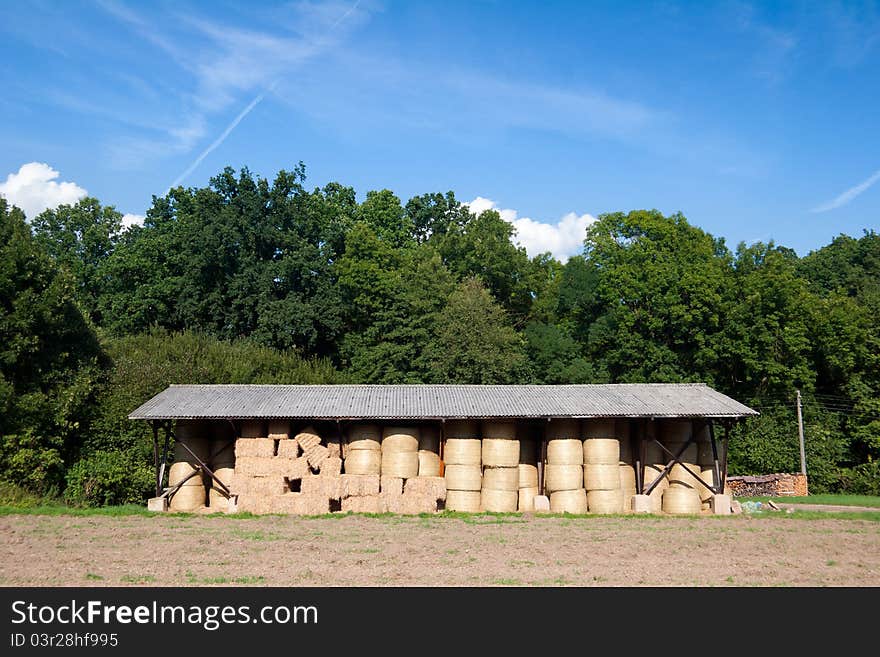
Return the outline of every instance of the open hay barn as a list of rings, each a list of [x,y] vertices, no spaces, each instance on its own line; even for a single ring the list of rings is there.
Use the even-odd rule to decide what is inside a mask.
[[[725,489],[729,427],[757,412],[703,384],[591,384],[587,385],[172,385],[134,411],[128,418],[149,421],[153,430],[156,496],[149,505],[157,510],[228,512],[319,514],[332,512],[421,513],[446,509],[469,512],[543,511],[577,513],[729,513],[729,497]]]

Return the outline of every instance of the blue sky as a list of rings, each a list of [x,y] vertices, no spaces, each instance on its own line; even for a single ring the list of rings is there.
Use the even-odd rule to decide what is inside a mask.
[[[693,223],[735,244],[772,239],[804,255],[842,233],[858,236],[880,222],[880,3],[753,3],[741,2],[452,2],[352,0],[321,2],[18,2],[0,1],[0,84],[0,192],[32,212],[88,193],[136,218],[173,184],[202,186],[225,165],[244,166],[265,177],[304,161],[310,188],[334,180],[355,187],[360,199],[371,189],[391,188],[403,201],[416,194],[451,190],[477,208],[496,207],[518,228],[520,241],[533,253],[548,248],[561,258],[578,251],[585,227],[600,212],[646,208],[683,212]]]

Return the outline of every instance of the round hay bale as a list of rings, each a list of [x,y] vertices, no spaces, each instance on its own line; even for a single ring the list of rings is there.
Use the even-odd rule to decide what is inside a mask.
[[[690,463],[696,463],[698,452],[696,443],[690,443],[687,446],[678,458],[679,461]],[[664,445],[673,455],[677,455],[679,451],[686,443],[680,442],[668,442],[664,441]],[[667,455],[667,460],[671,458]]]
[[[518,467],[485,467],[483,473],[482,488],[501,491],[516,491],[519,487],[519,468]]]
[[[483,488],[481,491],[481,507],[483,511],[504,513],[507,512],[516,512],[518,504],[519,495],[517,490],[512,491],[504,490],[489,489]]]
[[[441,463],[439,455],[432,451],[423,450],[419,450],[418,455],[419,462],[418,471],[418,476],[422,477],[427,476],[441,476]]]
[[[350,426],[347,437],[347,442],[348,450],[356,451],[375,450],[377,451],[381,449],[381,444],[382,430],[377,425],[363,424],[359,424]]]
[[[572,490],[563,490],[555,491],[550,494],[550,511],[556,513],[587,514],[588,510],[587,493],[583,488]]]
[[[583,462],[586,464],[619,464],[620,458],[620,442],[615,438],[586,438],[583,442]]]
[[[690,437],[693,430],[693,424],[691,420],[673,419],[665,419],[660,421],[659,430],[659,435],[660,439],[664,444],[672,442],[686,442]]]
[[[272,419],[268,421],[267,436],[269,438],[281,440],[290,438],[291,427],[291,423],[289,419]]]
[[[481,440],[473,438],[447,438],[444,445],[444,449],[443,460],[445,464],[470,465],[481,465]]]
[[[527,439],[519,439],[519,464],[525,464],[536,465],[539,457],[536,441]]]
[[[583,466],[584,472],[584,487],[588,490],[620,490],[620,467],[616,462],[613,464],[588,464]]]
[[[701,479],[710,486],[715,486],[714,468],[706,468],[701,471]],[[713,494],[709,489],[704,486],[699,486],[698,490],[702,502],[706,503],[712,498]]]
[[[356,449],[349,452],[347,456],[344,460],[344,472],[347,474],[372,475],[379,475],[381,471],[382,455],[378,449]]]
[[[170,510],[180,512],[190,512],[195,511],[204,507],[206,502],[206,492],[205,488],[201,483],[201,479],[198,477],[199,485],[195,486],[191,486],[185,485],[177,490],[171,497],[169,506]]]
[[[547,463],[555,465],[583,465],[583,443],[580,439],[572,438],[566,438],[564,439],[551,439],[547,444]]]
[[[456,438],[472,439],[480,437],[479,430],[479,425],[477,421],[473,420],[450,420],[445,423],[444,430],[444,435],[445,439]]]
[[[216,510],[226,512],[228,505],[228,497],[226,493],[212,477],[209,482],[208,495],[208,507],[212,508],[216,507]],[[234,468],[228,467],[214,469],[214,473],[228,488],[234,475]]]
[[[268,423],[264,420],[242,420],[240,426],[240,437],[245,438],[266,438],[268,435]]]
[[[668,487],[659,486],[653,490],[649,496],[650,504],[650,512],[653,514],[659,514],[662,510],[662,499],[663,493]]]
[[[687,486],[695,490],[702,487],[692,472],[696,474],[701,473],[701,469],[696,464],[690,463],[686,463],[683,465],[679,463],[675,463],[672,467],[669,474],[669,480],[670,486],[677,485]],[[690,473],[685,467],[690,468]]]
[[[229,511],[230,500],[221,490],[209,489],[208,494],[208,507],[214,512],[218,512],[225,513]]]
[[[635,488],[630,489],[622,489],[623,503],[623,512],[626,513],[632,512],[633,508],[633,499],[637,492]]]
[[[554,419],[547,424],[545,435],[548,440],[567,439],[582,440],[580,430],[581,421],[577,419],[566,418]]]
[[[168,479],[169,487],[177,485],[192,473],[197,473],[185,481],[184,486],[188,486],[203,485],[203,480],[200,472],[201,468],[196,464],[184,461],[181,461],[172,463],[168,472]]]
[[[545,466],[544,479],[545,488],[550,492],[557,491],[574,490],[583,488],[583,465],[570,465],[548,464]]]
[[[205,462],[209,461],[210,451],[210,441],[208,437],[204,436],[198,437],[188,437],[180,439],[176,439],[174,444],[173,455],[175,461],[188,461],[195,462],[191,453],[185,449],[183,445],[185,445],[200,459]]]
[[[627,464],[622,465],[618,464],[620,487],[622,489],[630,489],[635,490],[636,486],[636,482],[635,467]]]
[[[416,427],[384,427],[382,433],[381,448],[383,455],[391,453],[416,453],[419,448],[419,429]]]
[[[435,454],[439,454],[440,435],[440,426],[431,424],[433,425],[425,425],[420,427],[419,435],[418,450],[423,451],[431,452]]]
[[[479,490],[475,491],[465,490],[454,490],[448,489],[446,495],[445,506],[446,510],[470,513],[476,513],[480,512],[481,494]]]
[[[517,429],[516,422],[511,420],[485,420],[481,422],[481,436],[484,440],[488,438],[493,439],[497,439],[516,440],[517,436]]]
[[[603,514],[618,514],[623,512],[624,508],[624,502],[623,491],[619,489],[617,490],[587,490],[587,496],[588,510],[590,513]]]
[[[418,476],[419,466],[419,457],[417,451],[407,451],[403,452],[392,451],[382,453],[381,458],[380,474],[384,476],[397,477],[406,479]]]
[[[661,476],[661,472],[665,466],[662,464],[650,464],[645,466],[644,471],[643,483],[646,487],[652,483]],[[669,486],[668,474],[660,482],[655,489],[655,491],[664,489]]]
[[[532,487],[523,487],[518,490],[518,501],[517,510],[520,512],[534,512],[534,499],[538,494],[538,489],[537,485]]]
[[[175,422],[174,433],[175,440],[184,441],[195,439],[208,439],[213,433],[215,428],[213,423],[209,421],[199,420],[178,420]]]
[[[662,511],[671,514],[699,514],[701,507],[701,501],[699,495],[693,488],[676,486],[670,486],[663,491],[662,498]]]
[[[704,502],[702,503],[701,504],[701,512],[711,511],[711,504],[708,502]]]
[[[485,436],[482,441],[481,456],[482,464],[486,466],[503,467],[516,467],[519,463],[519,442],[513,439],[485,438]]]
[[[481,467],[478,465],[446,464],[444,478],[445,476],[447,490],[458,490],[479,491],[482,487],[482,478]]]
[[[536,465],[520,463],[518,467],[519,488],[538,487],[538,470]]]
[[[614,418],[592,418],[583,420],[581,426],[581,439],[592,438],[617,438]]]

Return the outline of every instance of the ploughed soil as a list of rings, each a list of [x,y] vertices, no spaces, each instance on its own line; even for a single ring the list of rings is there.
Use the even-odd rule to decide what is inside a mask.
[[[722,517],[549,517],[535,516],[411,517],[403,516],[318,518],[286,517],[235,518],[212,516],[59,516],[13,515],[0,517],[0,586],[264,585],[281,586],[563,586],[880,586],[880,523],[861,519],[805,519],[779,514],[743,515]]]

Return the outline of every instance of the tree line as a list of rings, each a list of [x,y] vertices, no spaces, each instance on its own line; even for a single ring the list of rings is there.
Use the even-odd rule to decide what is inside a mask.
[[[204,187],[178,187],[154,198],[143,225],[122,229],[121,213],[91,197],[28,218],[0,197],[0,477],[11,485],[84,503],[139,501],[149,488],[149,444],[145,428],[124,419],[136,406],[173,382],[541,383],[704,382],[763,412],[734,431],[729,462],[733,473],[797,471],[799,464],[793,401],[796,388],[804,395],[811,490],[880,493],[880,236],[871,230],[858,237],[842,235],[805,257],[774,243],[739,244],[735,250],[679,215],[647,210],[603,214],[586,230],[583,252],[563,263],[546,253],[532,258],[512,241],[514,228],[491,209],[476,215],[451,192],[423,194],[402,202],[390,190],[372,191],[359,203],[354,189],[335,183],[308,190],[303,164],[268,179],[226,167]]]

